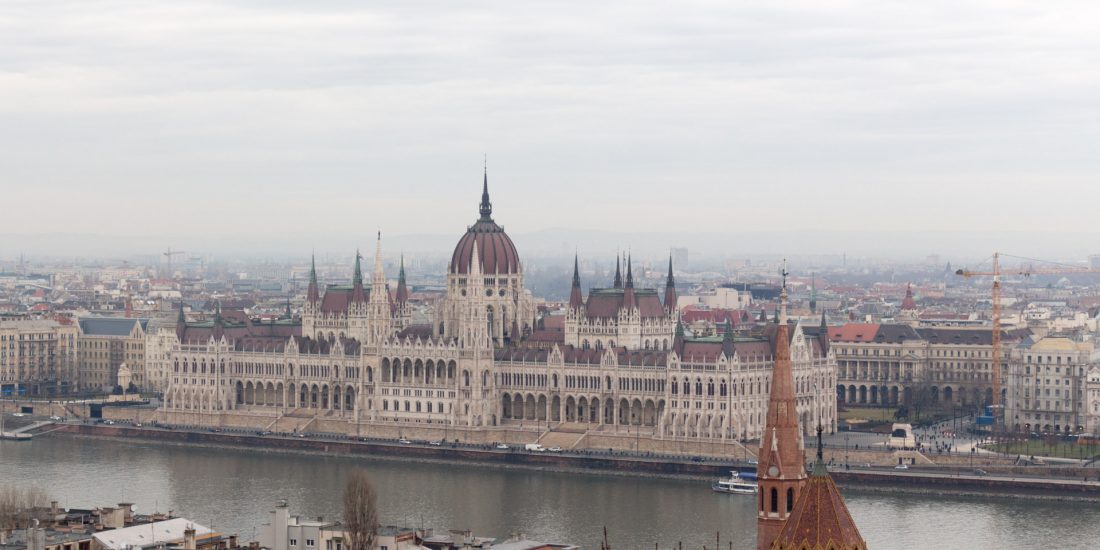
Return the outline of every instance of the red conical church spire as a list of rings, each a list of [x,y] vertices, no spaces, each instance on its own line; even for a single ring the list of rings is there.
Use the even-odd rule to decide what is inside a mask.
[[[799,423],[790,353],[789,330],[787,323],[786,305],[787,297],[785,282],[786,271],[784,267],[784,282],[780,297],[779,321],[775,334],[775,354],[766,424],[759,451],[757,472],[759,488],[757,535],[757,550],[770,549],[781,531],[807,479],[802,441],[799,429]]]

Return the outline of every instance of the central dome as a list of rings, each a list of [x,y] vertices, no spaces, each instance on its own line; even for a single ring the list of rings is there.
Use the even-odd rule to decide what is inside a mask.
[[[486,174],[480,208],[480,219],[470,227],[457,244],[453,254],[449,269],[451,274],[469,274],[475,242],[480,262],[482,274],[489,275],[515,274],[520,272],[519,255],[513,242],[500,226],[494,222],[491,216],[492,208],[487,189],[487,176]]]

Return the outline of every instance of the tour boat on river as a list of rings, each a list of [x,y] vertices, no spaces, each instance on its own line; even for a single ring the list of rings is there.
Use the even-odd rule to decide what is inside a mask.
[[[747,494],[755,494],[758,490],[755,473],[746,473],[742,474],[737,471],[732,471],[730,477],[716,480],[712,485],[712,490],[716,492],[726,493]]]

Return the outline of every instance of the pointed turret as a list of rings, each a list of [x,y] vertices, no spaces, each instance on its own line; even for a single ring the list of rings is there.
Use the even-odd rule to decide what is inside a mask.
[[[678,296],[675,287],[675,282],[673,272],[672,257],[670,253],[669,259],[668,272],[666,282],[664,301],[665,310],[671,313],[678,309]]]
[[[186,329],[186,316],[184,310],[184,303],[182,298],[179,303],[179,308],[176,326],[176,333],[177,337],[181,342],[184,340]]]
[[[678,353],[682,355],[685,338],[684,328],[681,320],[677,319],[675,334],[673,342],[673,349]]]
[[[363,283],[363,279],[361,267],[361,254],[357,248],[355,255],[355,263],[353,277],[353,286],[351,299],[352,303],[362,304],[366,302],[366,295]]]
[[[762,307],[759,315],[758,318],[758,323],[759,323],[763,324],[768,322],[767,314],[765,309],[763,308]]]
[[[733,336],[733,325],[732,321],[727,321],[727,324],[725,332],[723,336],[722,346],[723,352],[727,359],[733,359],[735,348]]]
[[[817,302],[816,289],[816,274],[811,273],[811,288],[809,302],[809,308],[812,313],[816,313]]]
[[[822,311],[821,322],[819,328],[818,338],[823,356],[828,354],[830,342],[828,332],[828,327],[825,310]]]
[[[215,313],[213,321],[213,335],[216,341],[217,340],[221,339],[224,334],[224,320],[221,313],[221,306],[220,301],[216,302]]]
[[[307,294],[307,302],[314,303],[319,302],[320,298],[319,293],[317,277],[315,265],[315,255],[311,255],[311,262],[310,279]]]
[[[901,307],[902,310],[913,310],[917,309],[916,303],[912,292],[911,283],[908,283],[906,293],[904,299],[902,300]]]
[[[583,305],[583,299],[581,286],[579,276],[579,259],[575,254],[575,260],[571,291],[569,304],[570,308],[577,309],[581,308]]]
[[[638,307],[634,286],[632,272],[632,257],[628,255],[627,262],[627,270],[623,304],[624,308],[630,311]]]
[[[376,242],[376,247],[372,277],[372,288],[371,297],[372,301],[385,302],[389,301],[389,293],[385,291],[386,281],[383,264],[383,258],[381,244],[381,232],[378,231]],[[374,289],[378,289],[378,296],[375,295]]]
[[[406,277],[403,259],[403,253],[400,262],[398,285],[396,293],[396,300],[399,305],[404,305],[408,300],[408,291],[406,281]]]
[[[785,284],[780,294],[780,303],[778,311],[778,325],[775,332],[775,355],[766,423],[759,451],[757,472],[761,502],[758,512],[757,533],[757,550],[771,549],[806,482],[806,475],[798,421],[797,403],[790,354],[789,331],[786,308],[787,296]]]
[[[625,288],[634,288],[632,270],[632,256],[628,255],[627,262],[627,268]]]
[[[613,288],[622,288],[623,286],[621,272],[620,268],[621,260],[620,256],[616,255],[616,268],[614,281]]]
[[[479,207],[480,221],[492,222],[492,205],[489,196],[487,185],[487,167],[484,172],[483,191]]]
[[[293,317],[291,307],[290,298],[289,295],[286,299],[284,317],[290,319]]]

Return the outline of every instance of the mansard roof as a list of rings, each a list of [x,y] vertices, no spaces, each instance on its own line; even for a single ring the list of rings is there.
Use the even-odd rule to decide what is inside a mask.
[[[920,340],[922,336],[917,329],[905,324],[848,323],[844,325],[829,328],[829,339],[833,341],[856,343],[874,343],[897,344],[907,341]]]
[[[299,321],[287,319],[272,321],[252,321],[244,312],[231,310],[221,312],[221,321],[209,320],[196,323],[186,323],[179,334],[180,342],[205,342],[219,333],[236,346],[245,349],[280,349],[290,337],[301,336],[301,325]]]
[[[953,328],[922,328],[917,330],[921,337],[933,344],[980,345],[991,346],[993,333],[991,327],[985,328],[967,328],[963,329]],[[1032,334],[1029,328],[1001,330],[1002,339],[1009,340],[1019,340]]]
[[[129,318],[121,317],[87,317],[85,318],[80,318],[78,322],[82,334],[90,336],[129,336],[136,324],[140,325],[143,331],[147,329],[148,319]]]
[[[614,318],[618,316],[620,310],[624,309],[627,302],[625,288],[610,288],[608,289],[592,289],[589,293],[585,306],[586,315],[590,318]],[[632,289],[636,303],[642,318],[654,318],[666,316],[664,308],[660,301],[660,297],[655,289]]]

